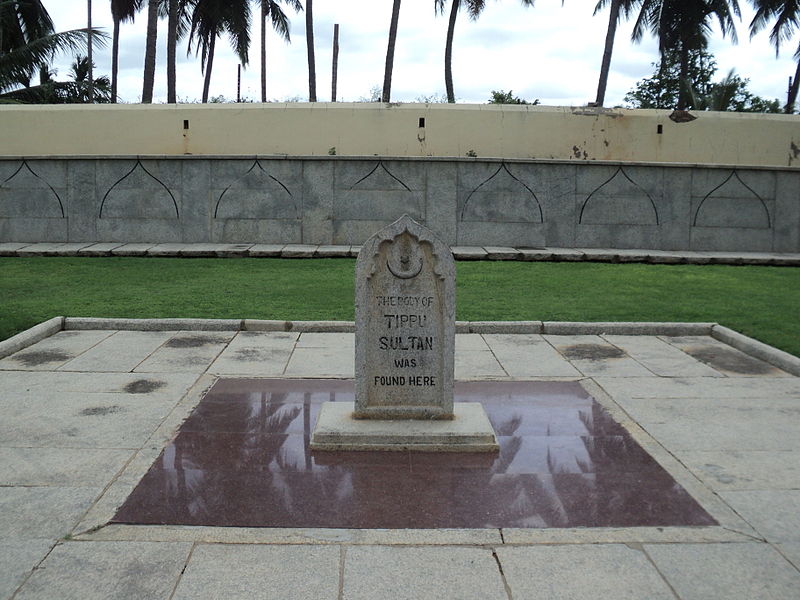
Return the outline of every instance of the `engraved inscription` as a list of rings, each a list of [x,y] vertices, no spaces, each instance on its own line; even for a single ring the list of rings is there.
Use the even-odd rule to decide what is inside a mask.
[[[406,216],[369,239],[360,252],[356,270],[356,416],[360,418],[452,418],[453,349],[454,345],[454,264],[451,252],[427,230]]]

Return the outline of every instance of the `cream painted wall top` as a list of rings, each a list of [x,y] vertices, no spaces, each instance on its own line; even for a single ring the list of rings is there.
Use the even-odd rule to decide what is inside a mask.
[[[30,106],[0,105],[0,156],[259,155],[326,156],[460,157],[577,160],[790,167],[800,165],[800,116],[735,113],[692,112],[696,119],[684,124],[669,120],[670,111],[500,105],[341,103],[272,103],[266,104],[92,105]]]

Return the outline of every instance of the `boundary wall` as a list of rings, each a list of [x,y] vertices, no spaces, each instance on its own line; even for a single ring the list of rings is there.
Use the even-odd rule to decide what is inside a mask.
[[[700,113],[692,122],[674,123],[667,112],[528,107],[409,105],[287,104],[283,105],[34,107],[0,106],[0,242],[195,242],[291,244],[360,244],[374,232],[405,213],[426,225],[450,245],[487,246],[621,248],[755,252],[800,252],[800,168],[794,164],[800,154],[800,116]]]
[[[793,169],[648,165],[589,162],[375,158],[161,158],[112,158],[0,159],[0,242],[196,242],[294,244],[360,244],[379,229],[405,213],[429,227],[450,245],[483,246],[622,248],[756,252],[800,252],[800,172]]]

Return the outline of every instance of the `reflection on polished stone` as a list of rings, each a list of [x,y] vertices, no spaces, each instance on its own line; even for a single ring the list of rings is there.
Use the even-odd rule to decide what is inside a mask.
[[[119,523],[273,527],[393,528],[584,527],[707,525],[717,524],[577,382],[481,382],[456,384],[456,402],[482,402],[500,442],[500,453],[310,452],[308,443],[321,403],[329,401],[353,401],[353,381],[333,380],[220,380],[212,387],[119,510],[113,521]]]

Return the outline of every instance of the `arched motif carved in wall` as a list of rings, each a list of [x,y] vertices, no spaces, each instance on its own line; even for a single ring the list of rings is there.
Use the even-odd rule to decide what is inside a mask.
[[[275,219],[300,218],[300,212],[293,194],[285,184],[265,169],[259,159],[255,159],[252,165],[239,178],[224,189],[217,200],[214,211],[214,218],[251,219]]]
[[[772,219],[766,201],[748,185],[741,178],[737,170],[733,170],[723,182],[718,185],[705,195],[698,205],[691,225],[698,227],[719,227],[771,229]]]
[[[386,166],[382,160],[379,160],[369,173],[365,175],[349,187],[351,191],[356,189],[367,190],[381,190],[385,189],[404,190],[410,192],[411,190],[403,181],[392,173]]]
[[[460,221],[483,221],[488,219],[494,222],[520,222],[543,223],[543,212],[541,204],[536,194],[529,186],[510,171],[506,163],[502,162],[492,174],[470,192],[465,200],[460,213]]]
[[[66,218],[64,205],[59,195],[52,185],[36,172],[24,158],[17,169],[9,176],[0,182],[0,217],[11,218]]]
[[[659,217],[656,203],[647,191],[641,186],[620,166],[616,170],[614,174],[589,194],[582,204],[578,220],[578,224],[631,225],[659,225]]]
[[[179,219],[179,211],[177,202],[174,195],[167,186],[144,166],[139,158],[134,165],[107,190],[100,203],[99,218],[164,219]]]

